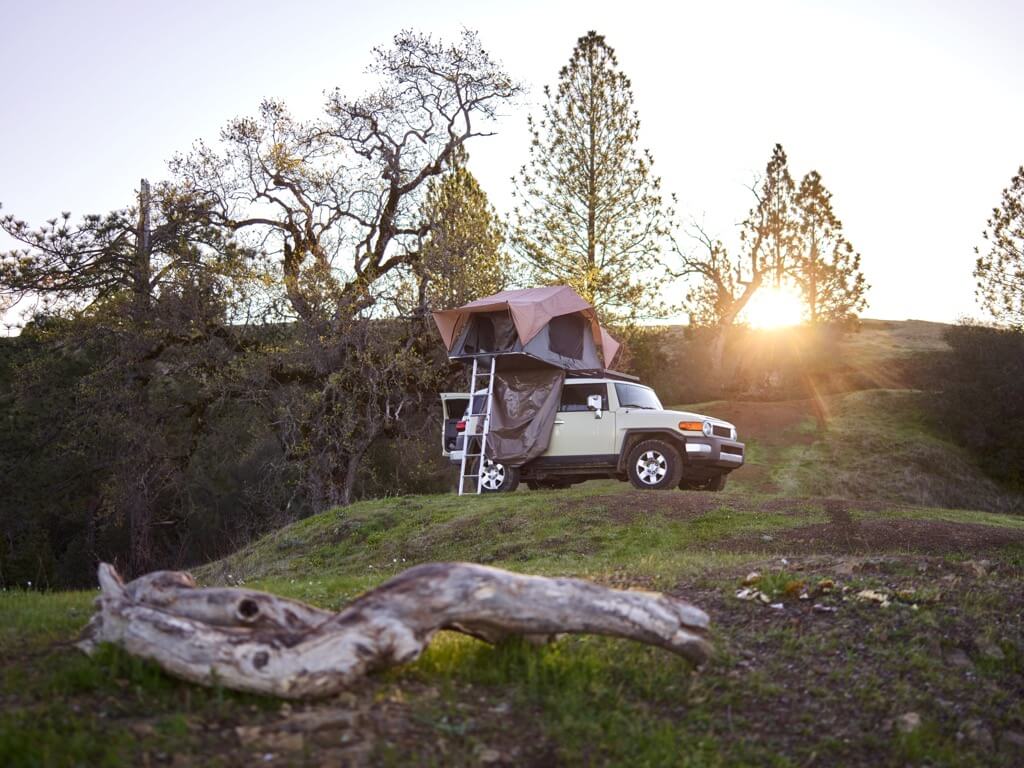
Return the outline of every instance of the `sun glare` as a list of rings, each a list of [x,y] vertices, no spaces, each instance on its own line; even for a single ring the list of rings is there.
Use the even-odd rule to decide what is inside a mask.
[[[753,327],[763,329],[771,329],[788,327],[797,325],[801,322],[803,313],[803,304],[800,296],[795,290],[777,287],[767,287],[756,292],[745,309],[743,315],[747,322]]]

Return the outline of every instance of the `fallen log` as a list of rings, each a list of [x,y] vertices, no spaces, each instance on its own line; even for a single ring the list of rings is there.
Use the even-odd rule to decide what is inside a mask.
[[[114,643],[136,656],[152,660],[169,673],[192,682],[290,698],[327,696],[342,690],[373,669],[414,661],[439,629],[462,632],[492,643],[513,635],[533,637],[569,633],[584,633],[621,637],[664,648],[700,665],[712,651],[706,638],[709,616],[689,603],[659,593],[616,590],[578,579],[529,576],[469,563],[429,563],[410,568],[335,613],[267,593],[238,588],[199,588],[189,573],[165,571],[151,573],[125,584],[111,564],[99,565],[100,594],[96,611],[77,646],[91,654],[101,642]]]

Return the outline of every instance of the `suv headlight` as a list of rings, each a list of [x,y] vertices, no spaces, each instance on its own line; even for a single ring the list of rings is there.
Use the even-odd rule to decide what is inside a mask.
[[[712,435],[713,429],[712,423],[708,421],[704,421],[702,427],[702,432],[705,436],[709,437]]]

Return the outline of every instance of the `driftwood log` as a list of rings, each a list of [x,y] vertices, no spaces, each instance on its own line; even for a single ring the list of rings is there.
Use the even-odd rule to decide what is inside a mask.
[[[102,642],[111,642],[140,657],[152,660],[172,675],[197,683],[291,698],[326,696],[346,688],[373,669],[415,660],[438,630],[454,630],[492,643],[513,635],[548,636],[563,633],[585,633],[620,637],[662,647],[700,665],[712,650],[706,638],[709,616],[691,604],[659,593],[616,590],[578,579],[529,576],[468,563],[431,563],[413,567],[359,597],[337,614],[274,595],[240,588],[198,588],[190,573],[160,570],[125,584],[111,564],[99,565],[100,594],[96,612],[77,645],[89,654]]]

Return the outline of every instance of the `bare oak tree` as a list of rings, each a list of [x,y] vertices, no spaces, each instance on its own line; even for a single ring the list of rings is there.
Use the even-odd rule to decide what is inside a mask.
[[[467,141],[486,134],[499,108],[521,90],[468,32],[450,46],[418,33],[404,32],[395,37],[393,47],[375,49],[371,71],[379,77],[380,87],[362,98],[350,99],[337,90],[328,96],[324,115],[312,121],[297,120],[280,101],[264,101],[257,117],[232,120],[222,132],[219,148],[198,144],[192,152],[171,164],[182,183],[207,200],[212,220],[276,257],[270,277],[283,297],[285,314],[296,320],[303,354],[282,356],[269,364],[265,379],[290,456],[302,464],[306,484],[320,505],[349,503],[361,459],[378,435],[396,426],[399,414],[422,394],[426,359],[422,349],[425,326],[418,318],[370,327],[375,318],[388,317],[397,288],[420,257],[420,245],[430,228],[420,209],[427,180],[440,174]]]
[[[700,225],[692,225],[691,236],[698,246],[695,250],[675,246],[682,265],[673,274],[696,279],[696,283],[687,296],[686,303],[693,323],[711,327],[714,331],[711,349],[711,364],[715,378],[721,376],[726,334],[755,294],[766,283],[778,285],[784,280],[795,251],[797,227],[793,212],[794,187],[785,152],[780,144],[776,144],[762,180],[750,189],[756,202],[741,225],[741,248],[737,256],[730,255],[723,242],[708,235]]]

